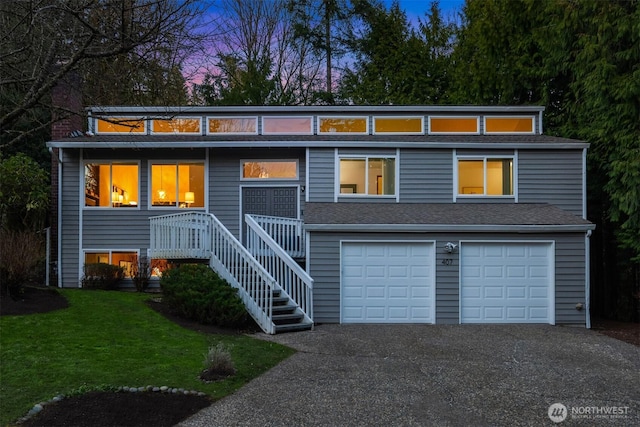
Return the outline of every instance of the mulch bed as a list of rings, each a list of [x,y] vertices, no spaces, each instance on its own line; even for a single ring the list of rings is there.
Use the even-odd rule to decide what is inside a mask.
[[[208,397],[201,396],[148,392],[131,393],[127,392],[92,392],[83,395],[66,398],[53,404],[49,404],[38,414],[20,425],[33,427],[40,426],[81,426],[104,427],[144,426],[169,427],[189,417],[212,403]],[[24,296],[16,300],[3,296],[0,300],[0,315],[24,315],[47,312],[68,307],[68,301],[53,288],[25,288]],[[236,334],[257,331],[257,326],[244,331],[232,330],[210,325],[203,325],[180,317],[171,312],[158,298],[151,298],[147,304],[168,319],[186,328],[209,334]],[[597,319],[592,325],[594,331],[640,346],[640,323],[628,323]]]

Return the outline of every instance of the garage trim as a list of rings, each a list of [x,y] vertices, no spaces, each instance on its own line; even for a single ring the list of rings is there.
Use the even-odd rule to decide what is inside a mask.
[[[555,295],[556,283],[555,272],[556,268],[555,251],[555,240],[460,240],[459,259],[459,323],[463,324],[463,294],[462,290],[463,284],[463,253],[465,244],[539,244],[548,245],[549,263],[550,264],[549,277],[548,305],[549,315],[547,324],[555,325]]]
[[[373,239],[375,240],[365,239],[350,239],[339,241],[340,249],[339,258],[340,266],[339,303],[340,323],[343,324],[344,320],[343,316],[344,312],[343,302],[344,298],[344,245],[353,243],[360,244],[372,243],[375,244],[392,244],[396,243],[415,244],[422,244],[430,246],[431,252],[429,259],[430,271],[428,279],[430,283],[430,288],[428,297],[430,304],[429,309],[431,313],[430,319],[432,324],[436,324],[436,240],[399,240],[393,239],[387,240]]]

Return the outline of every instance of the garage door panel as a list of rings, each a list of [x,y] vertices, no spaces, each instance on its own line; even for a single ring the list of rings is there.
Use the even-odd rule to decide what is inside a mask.
[[[498,243],[484,242],[469,242],[461,244],[461,293],[461,323],[550,323],[552,319],[551,303],[553,290],[552,277],[553,273],[551,244],[540,242],[502,242]]]
[[[349,242],[342,245],[342,322],[347,323],[433,323],[433,311],[431,307],[434,302],[432,296],[434,288],[431,265],[434,261],[433,244],[420,242]],[[362,274],[359,277],[353,274],[359,270]]]
[[[405,286],[392,286],[388,288],[388,295],[390,299],[395,298],[407,298],[409,289]]]
[[[391,278],[406,278],[410,277],[410,273],[409,269],[406,265],[398,266],[391,265],[388,269],[388,277]]]
[[[526,298],[527,296],[527,288],[523,286],[511,286],[507,288],[507,297],[512,300],[520,298]]]
[[[509,258],[523,258],[527,256],[527,251],[525,247],[523,246],[510,246],[505,248],[506,250],[506,256]]]
[[[367,280],[371,279],[375,280],[376,279],[385,278],[387,272],[384,267],[376,265],[374,266],[367,266],[365,270],[365,274],[363,278],[363,279]]]

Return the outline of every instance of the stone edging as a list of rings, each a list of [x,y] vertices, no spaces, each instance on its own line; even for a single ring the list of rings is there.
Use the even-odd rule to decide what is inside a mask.
[[[103,390],[100,389],[87,390],[86,393],[97,391],[98,392],[116,393],[123,392],[135,393],[146,392],[154,392],[172,394],[178,394],[198,396],[206,396],[206,393],[194,390],[186,390],[182,388],[174,388],[166,386],[161,386],[131,387],[124,386],[116,388]],[[18,420],[18,423],[23,423],[43,410],[47,405],[61,401],[66,397],[73,397],[60,394],[47,401],[45,401],[35,404],[31,410],[23,417]]]

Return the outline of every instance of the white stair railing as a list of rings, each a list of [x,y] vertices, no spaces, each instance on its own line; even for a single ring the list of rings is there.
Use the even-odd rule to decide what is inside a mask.
[[[277,217],[251,214],[252,219],[274,239],[280,247],[281,247],[293,258],[301,258],[305,256],[305,234],[303,230],[303,221],[299,219],[282,217]]]
[[[199,212],[185,212],[181,213],[154,217],[150,218],[150,257],[155,258],[178,259],[208,259],[210,255],[210,235],[209,230],[210,219],[207,214]]]
[[[245,220],[247,226],[247,247],[251,253],[276,281],[281,288],[281,292],[292,299],[305,316],[307,322],[311,323],[313,318],[313,302],[312,298],[313,288],[313,280],[306,272],[260,225],[255,219],[253,215],[247,214]]]
[[[176,259],[194,258],[209,259],[209,266],[239,291],[239,295],[250,314],[265,333],[275,334],[275,326],[272,320],[273,291],[281,289],[274,279],[266,270],[213,214],[197,212],[188,212],[150,218],[151,235],[150,250],[150,257]]]

